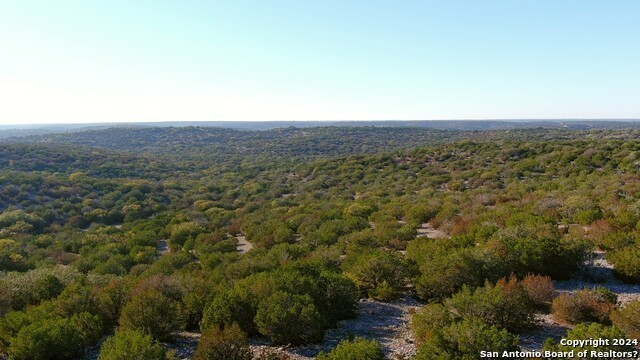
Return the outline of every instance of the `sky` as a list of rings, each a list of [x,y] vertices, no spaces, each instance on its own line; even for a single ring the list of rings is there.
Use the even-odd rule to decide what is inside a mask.
[[[640,1],[596,0],[443,0],[439,1],[373,0],[243,0],[223,1],[109,0],[0,0],[0,124],[172,121],[313,120],[582,119],[640,118]]]

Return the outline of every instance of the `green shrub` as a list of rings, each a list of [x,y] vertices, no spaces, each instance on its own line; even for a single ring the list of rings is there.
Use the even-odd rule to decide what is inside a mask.
[[[93,270],[94,273],[103,275],[110,274],[120,276],[126,275],[134,264],[133,260],[130,256],[126,255],[122,255],[118,254],[110,257],[105,261],[98,264]]]
[[[46,223],[40,216],[34,214],[28,213],[22,210],[6,210],[0,213],[0,228],[10,228],[17,225],[29,225],[23,227],[27,229],[26,233],[37,233],[41,231],[44,227]]]
[[[437,257],[423,264],[419,264],[421,275],[416,279],[415,286],[416,292],[419,297],[424,300],[437,299],[442,299],[456,292],[461,289],[463,285],[474,286],[481,285],[485,277],[482,270],[484,265],[473,253],[467,249],[462,249],[447,255]]]
[[[355,202],[345,209],[344,212],[345,214],[353,216],[366,218],[377,209],[374,203],[370,201],[362,201],[358,202]]]
[[[105,328],[112,328],[117,325],[121,312],[122,307],[125,305],[127,299],[128,287],[123,282],[113,281],[106,285],[95,294],[95,300],[97,303],[95,310],[99,312],[103,321]]]
[[[444,241],[441,239],[432,239],[424,237],[418,238],[412,241],[407,247],[407,257],[415,261],[420,268],[437,258],[445,256],[453,253],[464,248],[474,247],[476,240],[469,236],[464,236],[458,235]]]
[[[567,331],[567,333],[563,338],[570,340],[601,339],[608,340],[609,345],[600,345],[596,347],[590,346],[577,347],[566,345],[561,345],[550,339],[544,342],[543,350],[554,351],[581,351],[588,350],[587,358],[593,358],[600,359],[600,357],[590,357],[591,351],[605,352],[610,350],[619,351],[632,351],[635,349],[631,346],[621,345],[613,345],[613,339],[625,339],[624,332],[614,326],[607,326],[596,323],[580,323],[572,329]]]
[[[609,251],[622,249],[633,244],[635,240],[632,233],[614,232],[610,232],[603,235],[601,239],[594,240],[595,245],[599,247],[600,249]]]
[[[358,299],[356,287],[351,280],[342,275],[327,271],[321,272],[316,265],[306,262],[300,262],[277,270],[252,275],[235,283],[233,287],[216,295],[205,307],[200,325],[202,331],[214,326],[220,328],[236,323],[249,335],[256,335],[258,331],[255,320],[259,305],[276,291],[281,291],[293,295],[308,296],[323,320],[322,327],[334,325],[337,321],[355,316],[355,307]],[[275,248],[286,246],[291,245],[279,245]]]
[[[540,235],[532,229],[524,227],[517,227],[513,229],[508,229],[498,236],[499,240],[492,242],[491,246],[500,250],[500,254],[510,270],[521,276],[531,273],[543,274],[556,278],[568,278],[578,269],[584,258],[584,246],[581,242],[568,241],[558,237],[557,230],[553,236],[540,230]],[[544,225],[540,226],[544,229]]]
[[[610,314],[610,318],[614,326],[622,330],[625,334],[627,338],[631,338],[640,339],[640,300],[635,300],[628,303],[623,307],[613,310]]]
[[[82,335],[69,319],[59,318],[52,318],[54,319],[41,320],[22,328],[11,342],[8,353],[12,360],[53,360],[78,359],[83,356],[85,343]]]
[[[166,356],[165,352],[161,345],[154,342],[150,335],[145,335],[142,331],[133,330],[118,330],[114,335],[107,338],[103,345],[99,356],[99,360],[165,360]]]
[[[255,319],[255,321],[261,334],[268,336],[275,344],[300,344],[316,342],[322,340],[324,333],[323,328],[324,324],[310,296],[306,295],[293,295],[286,292],[278,291],[260,303]]]
[[[31,323],[31,319],[29,317],[25,312],[19,311],[13,311],[8,313],[4,316],[0,318],[0,354],[5,354],[7,353],[12,340],[18,333],[21,329],[27,327]]]
[[[26,260],[26,253],[19,242],[9,239],[4,239],[0,238],[0,271],[23,271],[28,270],[29,266]]]
[[[614,265],[614,274],[626,282],[636,283],[640,282],[640,249],[633,247],[625,248],[607,253],[606,258],[609,261]]]
[[[182,247],[188,239],[195,239],[198,234],[202,233],[206,230],[195,222],[184,222],[170,226],[170,235],[169,244],[172,251],[176,251]]]
[[[379,298],[384,300],[388,300],[397,295],[400,291],[404,289],[411,275],[411,270],[410,266],[403,257],[396,252],[378,250],[360,249],[359,251],[348,253],[343,265],[344,272],[348,277],[352,279],[361,292],[373,298]]]
[[[98,315],[103,315],[99,307],[98,298],[99,291],[94,287],[87,283],[86,279],[80,279],[82,280],[73,283],[66,287],[63,291],[55,300],[56,307],[61,315],[66,316],[70,316],[78,313],[85,312]]]
[[[228,326],[234,323],[238,324],[243,331],[251,335],[257,334],[257,328],[254,322],[254,318],[258,308],[253,304],[251,294],[243,289],[237,287],[217,295],[205,308],[202,319],[200,323],[200,328],[203,333],[208,329],[214,327],[223,327]]]
[[[579,212],[576,214],[576,218],[577,222],[583,225],[588,225],[602,218],[602,212],[599,208],[595,207],[595,208],[583,210]]]
[[[146,289],[136,295],[123,307],[119,321],[120,326],[124,329],[129,329],[138,330],[153,337],[158,340],[170,340],[172,332],[178,330],[181,324],[179,320],[177,303],[173,300],[154,289]]]
[[[349,279],[339,274],[328,272],[324,272],[320,277],[320,282],[323,289],[323,298],[316,301],[317,305],[325,308],[321,309],[328,325],[333,326],[340,320],[356,317],[356,308],[358,297],[358,293],[355,284]]]
[[[342,340],[331,352],[327,353],[322,352],[317,356],[316,360],[384,360],[384,355],[380,343],[376,340],[367,340],[363,338],[356,338],[353,340]]]
[[[65,286],[55,275],[49,274],[43,278],[36,280],[34,285],[35,287],[33,296],[34,296],[36,302],[38,302],[51,299],[59,295],[63,291]]]
[[[442,304],[436,303],[432,303],[424,306],[414,313],[411,320],[411,329],[415,339],[416,339],[417,343],[421,343],[432,336],[441,329],[450,325],[454,320],[453,315]]]
[[[458,359],[469,360],[478,358],[480,351],[487,351],[488,349],[499,352],[508,351],[515,351],[519,350],[518,343],[518,338],[504,329],[499,329],[495,326],[490,326],[480,319],[465,319],[460,322],[455,322],[444,328],[437,329],[427,337],[424,340],[418,348],[418,352],[414,358],[415,360]]]
[[[91,345],[95,344],[99,342],[103,335],[103,324],[100,318],[96,315],[92,315],[87,312],[81,312],[73,315],[70,319],[71,323],[74,327],[80,334],[82,338],[85,345]]]
[[[224,360],[228,359],[241,360],[252,360],[251,351],[248,345],[246,335],[236,323],[230,326],[222,329],[214,327],[210,328],[202,334],[193,360]]]
[[[182,309],[185,320],[185,328],[189,329],[198,327],[203,315],[204,310],[215,294],[216,285],[210,281],[196,274],[183,283],[184,288],[181,301],[182,303]]]
[[[524,287],[519,283],[515,277],[511,277],[509,280],[503,279],[499,281],[495,286],[487,282],[484,287],[480,287],[473,291],[468,287],[464,287],[461,291],[445,301],[446,306],[455,314],[464,318],[478,318],[483,320],[489,325],[494,325],[500,328],[504,328],[511,331],[518,331],[531,326],[533,320],[534,308]]]
[[[599,301],[616,305],[618,301],[618,295],[614,292],[605,287],[601,286],[597,286],[599,287],[592,288],[591,291],[598,300]]]

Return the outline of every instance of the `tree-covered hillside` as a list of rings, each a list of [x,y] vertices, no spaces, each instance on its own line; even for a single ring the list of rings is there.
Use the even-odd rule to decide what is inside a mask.
[[[186,128],[111,129],[30,137],[0,144],[0,353],[12,359],[73,359],[82,358],[121,359],[130,347],[152,360],[178,356],[166,351],[184,329],[201,335],[194,359],[243,358],[293,355],[259,353],[246,340],[297,347],[320,343],[346,320],[362,315],[360,298],[389,303],[407,297],[421,301],[422,307],[413,315],[411,355],[417,359],[478,358],[480,350],[517,350],[528,345],[521,340],[544,328],[541,317],[572,329],[567,337],[638,337],[640,301],[618,302],[607,277],[593,273],[588,260],[599,254],[613,269],[617,285],[640,283],[640,246],[640,144],[637,131],[522,130],[470,132],[401,128],[291,128],[259,132],[190,127]],[[396,354],[385,339],[365,336],[326,346],[321,358],[344,358],[354,353],[368,353],[372,359]],[[585,284],[603,283],[604,288],[569,289],[561,288],[577,278]],[[248,251],[237,251],[245,241],[253,247]],[[563,349],[549,340],[545,349]]]

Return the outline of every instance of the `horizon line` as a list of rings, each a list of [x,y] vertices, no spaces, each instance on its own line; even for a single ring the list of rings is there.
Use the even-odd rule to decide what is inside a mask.
[[[371,119],[349,120],[324,120],[320,119],[312,120],[266,120],[262,119],[258,120],[167,120],[155,121],[151,120],[133,121],[109,121],[87,122],[62,122],[40,123],[14,123],[0,124],[0,128],[13,126],[24,127],[47,126],[67,126],[116,125],[139,124],[156,124],[179,123],[282,123],[286,122],[307,123],[319,122],[332,123],[375,122],[456,122],[461,121],[482,122],[486,121],[505,122],[525,122],[529,121],[548,122],[571,122],[575,121],[596,122],[640,122],[640,118],[472,118],[450,119]]]

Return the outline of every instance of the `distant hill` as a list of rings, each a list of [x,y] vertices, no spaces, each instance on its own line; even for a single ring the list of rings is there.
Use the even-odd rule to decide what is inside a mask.
[[[523,119],[521,120],[428,120],[356,121],[219,121],[186,122],[177,121],[173,122],[117,123],[21,125],[0,125],[0,139],[18,136],[25,136],[72,131],[93,130],[120,127],[126,128],[137,127],[211,127],[244,130],[268,130],[291,127],[301,128],[320,127],[402,127],[427,128],[441,130],[497,130],[543,128],[551,129],[594,130],[611,130],[640,129],[640,119],[611,119],[591,120],[569,119],[546,120],[540,119]]]
[[[266,130],[244,130],[210,127],[119,127],[78,131],[73,131],[0,139],[3,143],[46,144],[62,144],[105,149],[136,154],[155,154],[206,159],[216,162],[232,157],[289,158],[300,157],[307,158],[344,156],[367,154],[468,140],[478,142],[508,140],[523,141],[542,140],[611,139],[637,139],[640,131],[626,130],[572,130],[564,127],[556,128],[493,129],[492,124],[488,130],[447,130],[424,127],[367,127],[363,126],[341,127],[334,126],[301,128],[291,127]]]
[[[364,154],[396,149],[435,144],[444,141],[453,141],[467,138],[473,134],[467,132],[421,128],[379,127],[360,127],[280,128],[262,131],[207,127],[122,127],[48,134],[4,139],[4,143],[58,144],[77,145],[135,153],[143,153],[205,157],[210,158],[236,156],[267,156],[290,157],[341,156],[356,154]]]

